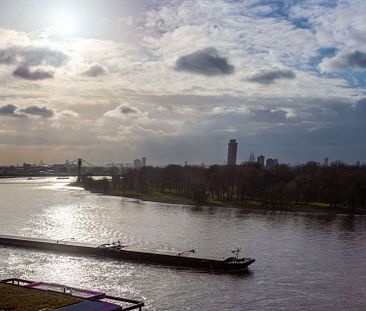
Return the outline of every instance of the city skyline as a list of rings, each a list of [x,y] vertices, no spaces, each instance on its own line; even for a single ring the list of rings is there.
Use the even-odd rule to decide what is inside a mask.
[[[333,162],[341,162],[347,165],[365,165],[366,163],[359,160],[352,162],[343,161],[342,159],[329,159],[329,157],[325,157],[321,160],[317,159],[308,159],[303,162],[283,162],[276,158],[272,158],[273,155],[264,155],[261,153],[257,153],[257,157],[255,152],[246,150],[247,154],[238,152],[239,142],[235,139],[229,139],[227,146],[227,150],[226,159],[221,162],[213,163],[205,162],[205,159],[198,163],[189,163],[188,161],[180,162],[171,162],[155,164],[157,163],[150,163],[149,166],[157,166],[164,167],[170,165],[182,165],[186,166],[188,165],[199,166],[222,165],[240,165],[248,163],[257,163],[262,167],[270,167],[274,165],[283,164],[293,166],[302,165],[310,162],[314,162],[326,166]],[[137,158],[130,159],[130,162],[122,161],[120,158],[117,162],[109,161],[105,163],[99,163],[94,166],[107,167],[114,167],[137,168],[147,166],[147,157],[143,157]],[[0,167],[13,166],[19,167],[24,166],[60,165],[72,163],[78,160],[76,159],[71,161],[67,159],[63,162],[51,163],[53,162],[45,163],[42,159],[36,162],[23,161],[22,163],[14,163],[6,164],[0,163]],[[249,153],[249,157],[245,156]]]
[[[357,160],[353,162],[348,162],[341,159],[330,159],[328,156],[321,159],[309,159],[303,162],[295,162],[291,163],[282,161],[281,160],[270,155],[264,155],[259,152],[257,157],[255,152],[249,152],[249,159],[245,154],[237,156],[235,165],[240,165],[248,163],[258,163],[262,167],[266,166],[266,160],[274,161],[278,164],[283,164],[293,166],[299,166],[312,162],[316,163],[323,166],[328,166],[336,162],[341,162],[347,165],[366,165],[366,161]],[[210,163],[203,161],[195,163],[186,161],[182,162],[170,162],[157,164],[155,163],[147,163],[147,157],[142,157],[141,159],[137,158],[129,161],[122,161],[101,163],[95,164],[95,166],[104,167],[114,167],[137,168],[146,166],[165,167],[170,165],[191,166],[205,166],[207,167],[213,165],[228,165],[227,159],[216,163]],[[25,165],[37,166],[60,165],[68,165],[69,159],[61,162],[45,162],[41,160],[36,162],[28,161],[6,164],[0,162],[0,167],[21,167]],[[250,158],[252,154],[254,157],[254,161]],[[239,146],[238,141],[237,144]]]
[[[278,158],[283,163],[304,163],[311,160],[322,162],[325,157],[350,163],[365,162],[366,72],[366,2],[361,0],[273,1],[253,0],[235,1],[215,0],[147,1],[57,0],[51,2],[43,0],[0,0],[0,163],[4,165],[27,162],[63,163],[65,159],[86,158],[93,163],[119,162],[144,154],[154,166],[169,163],[223,163],[227,155],[226,142],[233,136],[239,141],[238,163],[243,155],[253,152]]]

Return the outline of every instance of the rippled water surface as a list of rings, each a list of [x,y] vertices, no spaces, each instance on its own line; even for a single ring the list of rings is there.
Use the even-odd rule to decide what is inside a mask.
[[[203,208],[138,201],[130,199],[92,194],[81,189],[67,186],[70,180],[59,180],[52,178],[30,180],[18,179],[0,179],[0,234],[6,234],[104,243],[115,239],[127,244],[136,244],[145,248],[173,251],[195,249],[200,256],[228,257],[231,250],[240,247],[244,255],[257,258],[248,275],[236,275],[212,273],[110,260],[63,255],[11,248],[0,247],[0,278],[16,277],[62,283],[78,287],[103,290],[111,294],[144,300],[148,310],[366,310],[366,217],[358,216],[273,212],[253,212],[229,208]]]

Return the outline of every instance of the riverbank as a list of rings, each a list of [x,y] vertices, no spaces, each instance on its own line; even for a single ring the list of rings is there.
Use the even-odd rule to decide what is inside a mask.
[[[271,212],[275,211],[292,212],[319,213],[339,214],[358,215],[366,215],[366,211],[358,208],[351,210],[347,208],[340,207],[334,208],[324,203],[292,204],[285,206],[280,206],[276,207],[263,205],[259,202],[255,201],[247,201],[243,203],[239,201],[218,201],[211,198],[203,204],[203,206],[214,207],[225,207],[238,208],[250,211],[266,211]],[[75,182],[70,184],[70,186],[80,187],[91,192],[107,195],[131,198],[136,200],[156,202],[171,204],[188,205],[196,205],[194,201],[176,193],[162,193],[158,191],[150,190],[145,193],[140,193],[128,190],[123,192],[113,189],[109,189],[104,192],[94,191],[90,189],[86,189],[82,183]]]

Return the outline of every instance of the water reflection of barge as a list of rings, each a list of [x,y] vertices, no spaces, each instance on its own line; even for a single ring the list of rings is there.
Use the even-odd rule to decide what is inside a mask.
[[[0,244],[2,245],[43,250],[82,255],[95,256],[134,261],[174,266],[186,267],[211,270],[232,271],[245,271],[255,260],[251,258],[238,258],[238,254],[234,257],[230,257],[225,259],[203,258],[188,256],[185,252],[177,254],[150,251],[139,249],[133,246],[123,246],[118,243],[114,244],[105,244],[97,246],[89,244],[70,241],[58,241],[46,239],[32,238],[13,236],[0,235]]]

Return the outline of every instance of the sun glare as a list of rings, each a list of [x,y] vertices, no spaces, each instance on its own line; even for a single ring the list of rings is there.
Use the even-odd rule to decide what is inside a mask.
[[[50,29],[52,33],[57,35],[64,36],[72,36],[76,34],[78,26],[77,20],[75,16],[68,12],[59,12],[54,15],[51,20],[51,25]]]

